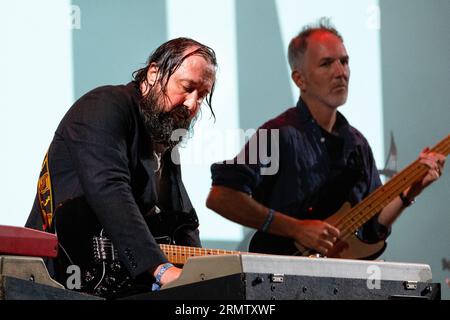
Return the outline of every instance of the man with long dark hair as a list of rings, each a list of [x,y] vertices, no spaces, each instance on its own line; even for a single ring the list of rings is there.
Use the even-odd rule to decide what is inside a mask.
[[[112,263],[113,270],[122,268],[129,278],[145,278],[149,287],[154,283],[154,289],[177,278],[182,270],[168,263],[168,258],[161,250],[155,239],[156,236],[176,237],[176,244],[191,246],[200,246],[197,217],[181,180],[180,165],[171,159],[177,159],[177,148],[173,148],[190,130],[204,100],[214,116],[211,103],[214,87],[217,64],[214,50],[194,40],[186,38],[177,38],[162,44],[149,58],[145,67],[135,72],[133,81],[126,85],[99,87],[82,96],[70,109],[58,126],[42,167],[37,195],[26,226],[57,233],[60,243],[59,257],[52,267],[56,278],[66,285],[70,274],[66,270],[68,265],[87,265],[87,259],[81,258],[92,253],[80,251],[93,250],[95,259],[103,264],[100,279],[95,279],[94,271],[82,270],[81,288],[75,281],[75,289],[88,288],[87,281],[96,282],[87,291],[107,296],[109,283],[117,281],[117,276],[105,275],[104,264]],[[88,230],[102,231],[94,238],[84,239],[80,235]],[[116,283],[114,292],[127,284]],[[156,226],[148,221],[160,221],[162,225]],[[73,199],[83,199],[83,205]],[[93,241],[94,248],[88,248]]]

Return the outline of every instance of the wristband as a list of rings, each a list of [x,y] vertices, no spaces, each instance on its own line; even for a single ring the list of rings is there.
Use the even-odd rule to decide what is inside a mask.
[[[267,232],[272,221],[274,217],[274,213],[275,211],[273,209],[269,209],[268,215],[267,216],[265,220],[263,225],[260,230],[263,232]]]
[[[404,207],[408,207],[413,204],[415,203],[415,199],[409,199],[405,196],[403,192],[402,191],[399,195],[400,198]]]
[[[163,275],[169,268],[173,267],[175,266],[171,263],[165,263],[159,270],[155,277],[155,283],[152,284],[152,291],[159,291],[161,287],[161,279]]]

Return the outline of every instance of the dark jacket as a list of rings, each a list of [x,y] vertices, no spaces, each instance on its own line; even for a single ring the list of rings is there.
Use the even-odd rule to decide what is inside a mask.
[[[117,249],[120,259],[132,276],[136,276],[168,260],[159,248],[144,218],[157,202],[155,183],[152,142],[145,130],[139,114],[138,105],[141,95],[138,85],[133,82],[125,86],[106,86],[97,88],[84,95],[70,108],[58,127],[48,152],[53,197],[55,206],[69,199],[83,196]],[[194,227],[185,229],[179,244],[194,246],[201,246],[197,230],[198,220],[181,180],[180,166],[171,161],[170,149],[165,155],[163,161],[168,174],[171,205],[169,209],[187,217],[194,222]],[[26,226],[42,230],[42,224],[37,196]]]

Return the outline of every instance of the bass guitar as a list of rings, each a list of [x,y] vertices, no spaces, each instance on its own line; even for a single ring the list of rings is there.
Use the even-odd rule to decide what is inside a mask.
[[[328,252],[327,257],[336,258],[363,259],[374,259],[381,255],[386,246],[386,241],[381,241],[374,243],[366,243],[357,236],[357,230],[379,212],[404,190],[415,182],[421,180],[426,174],[429,168],[416,160],[352,208],[349,203],[345,203],[338,211],[325,220],[328,223],[339,229],[342,234],[332,249]],[[304,247],[290,239],[259,232],[257,232],[250,243],[250,251],[271,254],[279,254],[308,256],[317,254],[312,250]],[[439,153],[447,156],[450,151],[450,134],[429,151]]]

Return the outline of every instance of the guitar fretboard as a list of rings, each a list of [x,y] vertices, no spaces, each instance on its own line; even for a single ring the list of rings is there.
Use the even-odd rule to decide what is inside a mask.
[[[428,168],[417,160],[416,160],[386,183],[377,189],[361,202],[354,206],[342,220],[338,222],[336,226],[341,229],[342,238],[345,239],[351,235],[360,227],[380,211],[404,190],[415,182],[420,180],[426,175]],[[442,154],[446,156],[450,153],[450,134],[429,151]]]
[[[219,255],[242,254],[242,252],[230,250],[214,249],[210,249],[195,247],[182,246],[174,245],[160,244],[160,248],[165,254],[170,262],[174,264],[180,265],[184,265],[188,258],[198,256]]]

